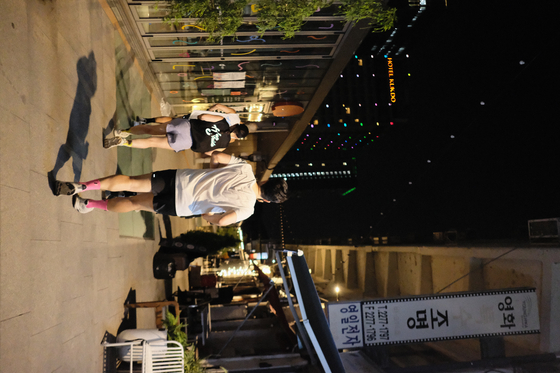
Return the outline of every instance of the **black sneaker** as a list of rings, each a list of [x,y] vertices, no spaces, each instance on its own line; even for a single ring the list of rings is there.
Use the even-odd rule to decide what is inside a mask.
[[[121,146],[128,142],[127,141],[127,140],[121,137],[112,137],[114,138],[104,139],[103,143],[103,147],[107,149],[113,148],[113,147],[117,146]]]
[[[133,121],[133,125],[131,126],[135,127],[133,126],[143,125],[147,124],[147,122],[146,118],[141,117],[137,116],[136,119],[136,121]]]

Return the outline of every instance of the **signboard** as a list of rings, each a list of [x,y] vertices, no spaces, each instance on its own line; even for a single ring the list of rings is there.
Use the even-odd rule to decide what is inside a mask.
[[[392,58],[388,58],[387,60],[388,66],[389,86],[390,90],[390,99],[392,103],[395,103],[396,101],[395,85],[394,78],[393,63]]]
[[[534,288],[522,288],[491,291],[455,293],[365,301],[328,303],[329,326],[338,349],[360,348],[366,346],[421,342],[480,337],[539,333],[539,321],[537,297]]]

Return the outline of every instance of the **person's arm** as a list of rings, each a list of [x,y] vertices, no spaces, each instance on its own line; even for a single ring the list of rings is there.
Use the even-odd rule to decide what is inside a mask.
[[[216,104],[210,108],[209,111],[215,111],[219,110],[223,112],[229,114],[233,114],[237,112],[233,109],[227,106],[220,104]]]
[[[235,211],[231,211],[224,214],[202,214],[202,218],[209,222],[211,224],[217,225],[220,226],[224,226],[233,224],[237,222],[237,215]]]
[[[217,115],[205,114],[201,114],[203,115],[199,115],[197,119],[202,120],[208,122],[216,122],[220,121],[224,119],[224,117]]]
[[[227,148],[216,148],[218,149],[214,149],[204,153],[205,155],[212,156],[213,153],[216,152],[222,152]]]
[[[214,169],[223,167],[229,164],[231,160],[231,155],[225,153],[214,151],[211,156],[210,164],[210,168]]]

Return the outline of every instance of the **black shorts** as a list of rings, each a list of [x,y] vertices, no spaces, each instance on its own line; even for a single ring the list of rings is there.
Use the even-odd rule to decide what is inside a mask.
[[[154,195],[153,202],[153,208],[156,213],[173,216],[177,216],[175,205],[175,191],[176,187],[175,183],[176,179],[176,170],[166,170],[164,171],[157,171],[152,174],[151,183],[151,190]]]

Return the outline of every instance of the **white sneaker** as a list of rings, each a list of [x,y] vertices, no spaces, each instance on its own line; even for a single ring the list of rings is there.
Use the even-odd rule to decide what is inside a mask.
[[[86,199],[81,198],[78,194],[75,194],[72,199],[73,207],[79,212],[83,214],[88,213],[94,210],[94,208],[88,208],[87,206],[88,200]]]
[[[86,186],[82,184],[78,183],[70,182],[62,182],[57,180],[55,186],[55,193],[53,193],[57,196],[64,195],[71,196],[84,190],[85,190]]]
[[[115,137],[126,138],[130,136],[131,134],[131,133],[125,130],[118,129],[114,129],[113,133]]]

